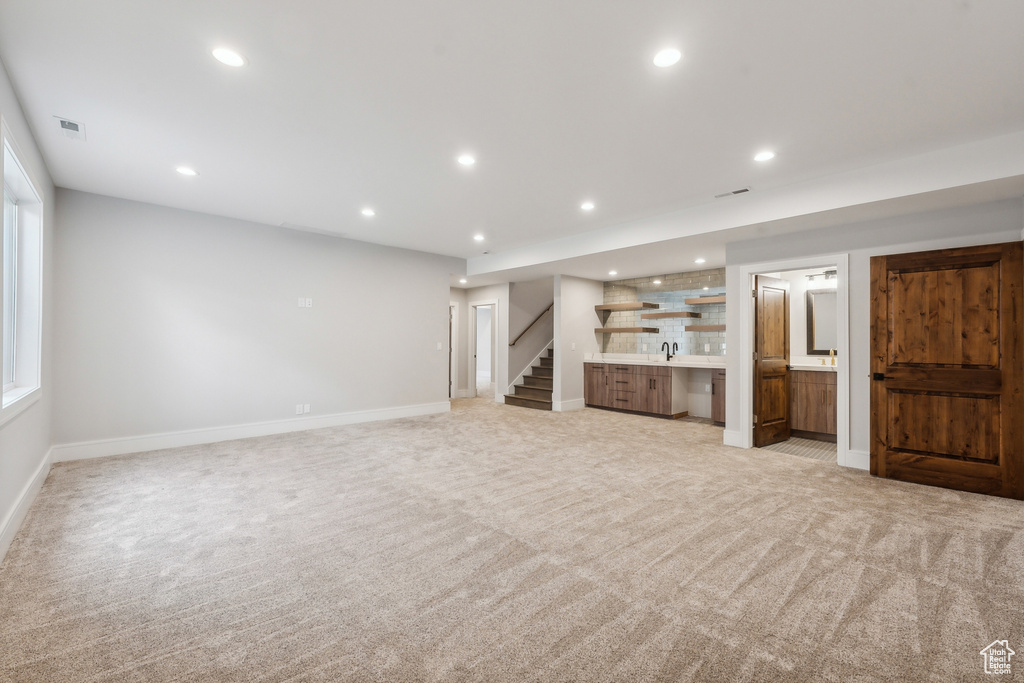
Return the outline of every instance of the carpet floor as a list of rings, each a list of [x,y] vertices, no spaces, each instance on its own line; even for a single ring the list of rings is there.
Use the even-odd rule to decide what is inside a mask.
[[[986,681],[980,650],[998,638],[1024,654],[1024,505],[1019,502],[876,479],[863,472],[786,454],[723,447],[721,429],[689,421],[670,421],[589,409],[571,413],[533,411],[480,400],[456,400],[451,413],[55,465],[0,569],[0,681]]]

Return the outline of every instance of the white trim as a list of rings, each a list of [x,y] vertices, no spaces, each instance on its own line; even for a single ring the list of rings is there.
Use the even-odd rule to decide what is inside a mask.
[[[314,416],[222,427],[218,427],[149,435],[54,445],[51,450],[51,462],[58,462],[103,457],[262,436],[367,422],[445,413],[451,411],[450,401],[446,401],[372,410],[358,411],[321,416]]]
[[[723,436],[723,443],[749,449],[753,444],[752,432],[753,401],[754,297],[746,296],[752,285],[752,277],[757,274],[809,269],[824,266],[835,266],[837,270],[837,303],[839,310],[837,325],[837,461],[840,466],[855,467],[848,456],[850,449],[850,397],[849,264],[849,253],[835,254],[753,264],[746,264],[739,266],[741,289],[739,299],[746,302],[739,314],[739,396],[740,400],[739,429],[728,432]],[[726,438],[734,441],[729,443]]]
[[[42,390],[40,386],[31,387],[17,388],[7,391],[1,400],[4,406],[0,410],[0,427],[12,419],[34,404],[41,398]]]
[[[724,430],[723,437],[723,445],[741,448],[749,448],[750,446],[744,441],[742,432],[735,430]]]
[[[455,301],[450,301],[449,310],[451,315],[450,330],[450,344],[451,368],[449,377],[450,385],[451,398],[458,398],[461,391],[459,388],[459,346],[458,342],[459,338],[459,303]]]
[[[870,455],[867,451],[851,450],[847,450],[845,466],[848,467],[867,471],[870,470]]]
[[[581,398],[579,399],[574,399],[565,401],[553,402],[552,406],[552,410],[555,411],[565,412],[579,410],[585,408],[585,399]]]
[[[22,489],[15,503],[8,512],[0,525],[0,562],[1,564],[7,552],[45,481],[51,467],[52,449],[49,450],[43,458],[36,471]]]
[[[453,397],[454,398],[472,398],[469,394],[469,389],[458,389]]]

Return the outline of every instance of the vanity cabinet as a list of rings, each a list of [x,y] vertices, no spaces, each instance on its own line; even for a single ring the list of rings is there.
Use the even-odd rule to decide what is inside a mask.
[[[632,365],[606,363],[585,363],[584,387],[586,406],[608,408],[668,417],[686,416],[685,378],[673,378],[673,368],[662,366]]]
[[[790,427],[795,436],[824,440],[835,441],[837,430],[837,415],[836,400],[837,396],[836,373],[831,371],[808,371],[792,370],[790,374]]]
[[[712,369],[712,385],[711,418],[716,425],[725,425],[725,382],[726,378],[724,369]]]

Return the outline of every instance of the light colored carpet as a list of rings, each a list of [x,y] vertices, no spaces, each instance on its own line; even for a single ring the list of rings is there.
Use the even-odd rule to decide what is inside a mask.
[[[0,681],[985,681],[979,651],[997,637],[1024,654],[1024,507],[1022,503],[889,481],[805,458],[721,446],[721,428],[593,410],[557,414],[461,399],[450,414],[359,425],[55,466],[0,570]]]
[[[785,441],[761,448],[765,450],[814,459],[833,463],[837,463],[837,447],[835,443],[793,437]]]

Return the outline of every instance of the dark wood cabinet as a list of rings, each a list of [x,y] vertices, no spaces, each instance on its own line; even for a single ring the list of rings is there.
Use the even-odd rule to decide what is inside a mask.
[[[639,398],[639,411],[663,415],[672,415],[672,381],[671,368],[663,367],[640,366],[640,371],[638,378],[640,385],[637,391]]]
[[[714,423],[718,425],[725,425],[725,382],[726,378],[724,369],[712,369],[712,389],[711,412],[711,418]]]
[[[684,381],[673,379],[673,369],[669,367],[604,363],[585,363],[585,402],[588,406],[614,409],[668,417],[679,417],[687,415],[685,408],[686,400]]]
[[[835,441],[837,416],[836,400],[837,396],[836,373],[831,371],[805,371],[795,370],[790,372],[790,425],[796,436]]]

